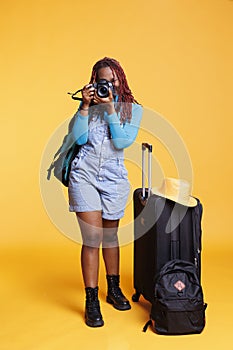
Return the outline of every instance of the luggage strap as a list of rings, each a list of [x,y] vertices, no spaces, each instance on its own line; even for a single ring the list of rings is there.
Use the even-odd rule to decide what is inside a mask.
[[[147,143],[142,143],[142,200],[145,200],[149,198],[151,194],[152,185],[151,184],[151,168],[152,150],[152,145]],[[148,151],[148,191],[147,198],[146,198],[145,179],[145,154],[146,148]]]

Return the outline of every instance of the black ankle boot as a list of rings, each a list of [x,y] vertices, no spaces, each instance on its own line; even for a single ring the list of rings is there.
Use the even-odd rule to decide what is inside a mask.
[[[119,310],[127,310],[131,309],[130,303],[129,302],[123,294],[119,286],[119,282],[120,280],[119,275],[107,275],[108,290],[108,294],[106,299],[108,303],[113,304],[114,308],[118,309]]]
[[[99,302],[98,297],[98,287],[93,288],[89,287],[87,287],[86,289],[85,287],[86,295],[86,300],[85,317],[85,321],[88,326],[93,327],[100,327],[104,325],[104,322],[101,315]]]

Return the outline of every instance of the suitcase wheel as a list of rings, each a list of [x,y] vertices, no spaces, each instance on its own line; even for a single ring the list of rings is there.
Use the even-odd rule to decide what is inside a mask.
[[[132,299],[133,302],[138,302],[140,297],[140,292],[136,291],[136,292],[137,293],[133,294]]]

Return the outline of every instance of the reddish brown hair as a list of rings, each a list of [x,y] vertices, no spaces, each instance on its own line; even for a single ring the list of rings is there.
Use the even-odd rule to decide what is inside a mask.
[[[131,103],[138,103],[135,99],[130,89],[127,81],[126,76],[120,64],[117,60],[108,57],[104,57],[104,58],[96,62],[94,66],[93,67],[91,76],[90,83],[94,82],[98,76],[98,69],[108,67],[112,70],[113,74],[115,73],[117,77],[119,80],[119,87],[117,88],[118,96],[118,102],[119,102],[117,110],[120,111],[121,119],[120,117],[121,122],[130,121],[132,117],[132,107]],[[125,102],[121,104],[120,102]],[[122,104],[122,108],[120,107]]]

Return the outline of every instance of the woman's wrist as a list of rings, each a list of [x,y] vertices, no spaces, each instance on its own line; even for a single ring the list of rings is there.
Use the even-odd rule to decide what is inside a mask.
[[[89,105],[84,103],[82,103],[79,108],[79,113],[83,116],[87,116],[88,114],[89,109]]]
[[[115,111],[114,103],[110,102],[112,103],[108,103],[107,106],[107,111],[109,115],[113,114],[117,111]]]
[[[84,110],[88,110],[89,108],[89,104],[85,103],[82,102],[80,106],[80,109]]]

